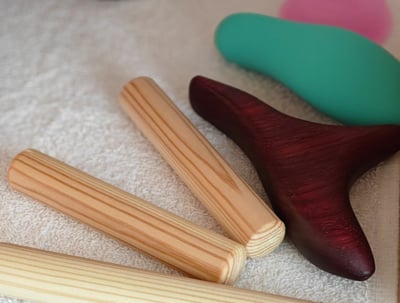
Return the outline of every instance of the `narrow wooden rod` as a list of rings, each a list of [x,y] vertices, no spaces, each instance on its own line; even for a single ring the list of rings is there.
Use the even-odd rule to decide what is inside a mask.
[[[121,241],[137,248],[197,278],[222,283],[230,284],[234,282],[241,270],[246,259],[246,251],[243,246],[216,233],[195,225],[188,221],[149,203],[57,160],[35,150],[29,149],[16,156],[9,167],[8,176],[10,185],[20,191]]]
[[[172,167],[232,238],[246,246],[249,257],[259,257],[268,254],[280,244],[284,236],[284,225],[271,210],[231,168],[227,163],[182,113],[177,108],[170,99],[152,79],[145,77],[139,77],[126,84],[121,93],[120,100],[122,107],[143,133]]]
[[[116,303],[217,303],[308,303],[306,301],[262,293],[209,282],[180,277],[174,277],[96,261],[42,251],[35,249],[0,243],[0,292],[4,295],[42,303]]]

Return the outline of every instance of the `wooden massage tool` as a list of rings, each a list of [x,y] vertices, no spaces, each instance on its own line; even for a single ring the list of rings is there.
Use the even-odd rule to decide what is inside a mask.
[[[357,280],[365,280],[373,274],[375,268],[373,256],[366,238],[349,203],[349,187],[359,175],[400,149],[400,126],[387,125],[377,126],[336,126],[313,123],[288,116],[277,111],[258,99],[233,87],[199,76],[192,79],[190,86],[190,100],[194,110],[201,116],[230,137],[243,149],[254,165],[271,201],[273,208],[286,225],[288,235],[303,255],[320,268],[337,275]]]
[[[284,236],[284,225],[270,209],[235,172],[191,123],[178,109],[170,99],[152,79],[144,77],[139,77],[126,84],[121,93],[120,102],[123,108],[140,129],[186,184],[233,239],[246,246],[248,257],[258,257],[263,256],[275,249],[281,242]]]
[[[1,292],[6,295],[34,301],[40,303],[100,303],[214,303],[308,303],[306,301],[236,288],[230,286],[186,278],[166,275],[75,257],[37,250],[35,249],[0,243],[0,280]]]
[[[57,160],[35,150],[29,149],[17,155],[9,166],[8,177],[11,186],[85,223],[168,263],[196,277],[214,282],[233,283],[245,261],[246,253],[244,246],[215,233],[196,226],[191,223]],[[306,301],[235,288],[187,278],[171,277],[75,257],[67,256],[14,245],[0,243],[0,283],[3,294],[43,302],[141,302],[145,303],[166,302],[230,302],[301,303]],[[198,147],[190,159],[202,161],[198,172],[189,166],[192,178],[199,176],[205,196],[213,195],[224,200],[218,210],[221,217],[225,208],[234,213],[226,221],[242,217],[244,211],[257,211],[244,219],[248,221],[242,229],[232,230],[254,245],[249,245],[257,254],[272,250],[283,238],[284,228],[282,223],[261,201],[240,178],[233,174],[227,165],[172,105],[165,95],[161,95],[158,111],[179,115],[177,122],[186,124],[180,130],[191,130],[181,134],[180,141],[174,139],[173,144],[181,143],[181,152],[191,148]],[[150,79],[141,78],[133,81],[140,94],[152,100],[161,93]],[[254,208],[232,208],[238,198],[246,198]],[[223,182],[224,186],[220,190],[215,182]],[[161,125],[162,131],[167,133],[171,130]],[[198,142],[190,138],[192,132],[196,135]],[[198,154],[203,148],[208,153]],[[252,227],[256,232],[251,235]]]
[[[8,172],[8,179],[11,186],[20,191],[117,239],[165,262],[172,266],[200,279],[221,283],[230,284],[234,282],[241,270],[246,259],[246,250],[242,245],[213,232],[195,225],[190,222],[102,181],[35,150],[30,149],[22,152],[13,159]]]

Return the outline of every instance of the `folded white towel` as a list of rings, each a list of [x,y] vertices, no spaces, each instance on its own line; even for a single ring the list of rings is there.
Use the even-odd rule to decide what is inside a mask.
[[[188,102],[188,84],[192,76],[199,74],[236,86],[257,96],[279,110],[309,120],[331,123],[329,119],[316,112],[274,81],[236,67],[222,59],[213,46],[213,31],[222,18],[235,11],[256,11],[264,13],[274,9],[273,1],[151,0],[121,1],[17,1],[0,1],[0,241],[24,245],[176,275],[180,273],[104,235],[13,190],[7,185],[6,170],[12,158],[25,148],[33,147],[205,227],[223,233],[220,227],[119,107],[117,100],[120,89],[125,82],[137,76],[146,75],[156,79],[178,106],[231,164],[234,168],[262,197],[266,196],[251,164],[237,146],[226,137],[194,113]],[[377,265],[377,273],[368,282],[356,282],[340,278],[321,271],[304,259],[288,240],[269,256],[256,260],[249,260],[235,286],[328,303],[344,302],[359,303],[397,302],[399,183],[399,156],[395,156],[367,174],[353,187],[351,194],[352,203],[374,251]],[[0,298],[0,302],[18,302],[12,299]]]

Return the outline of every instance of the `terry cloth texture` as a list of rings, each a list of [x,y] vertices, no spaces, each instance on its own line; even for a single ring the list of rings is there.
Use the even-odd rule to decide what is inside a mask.
[[[0,241],[90,258],[173,275],[183,275],[169,267],[11,189],[6,180],[7,167],[14,156],[21,151],[31,147],[39,150],[211,230],[224,234],[221,228],[120,108],[117,100],[121,87],[132,78],[143,75],[153,77],[183,112],[242,177],[266,200],[266,195],[252,166],[240,149],[224,135],[194,113],[188,102],[188,85],[191,78],[199,74],[230,84],[255,95],[280,111],[304,119],[326,123],[334,123],[314,110],[279,84],[266,77],[245,70],[224,61],[213,45],[213,33],[216,26],[224,17],[233,12],[246,11],[276,14],[278,1],[151,0],[121,1],[27,1],[0,1]],[[371,279],[365,282],[356,282],[340,278],[321,271],[304,259],[287,238],[272,254],[259,259],[249,261],[234,286],[327,303],[397,303],[399,184],[399,153],[367,173],[351,189],[351,202],[372,247],[376,259],[377,271]],[[22,302],[0,296],[0,302]]]

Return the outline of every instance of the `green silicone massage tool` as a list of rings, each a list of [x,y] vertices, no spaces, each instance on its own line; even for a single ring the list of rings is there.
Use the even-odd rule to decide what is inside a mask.
[[[400,124],[400,62],[383,48],[360,35],[344,29],[328,26],[293,22],[254,13],[240,13],[229,16],[223,20],[217,28],[215,38],[218,49],[226,59],[246,68],[254,70],[267,75],[281,82],[302,98],[324,113],[343,123],[364,125],[373,124]]]

